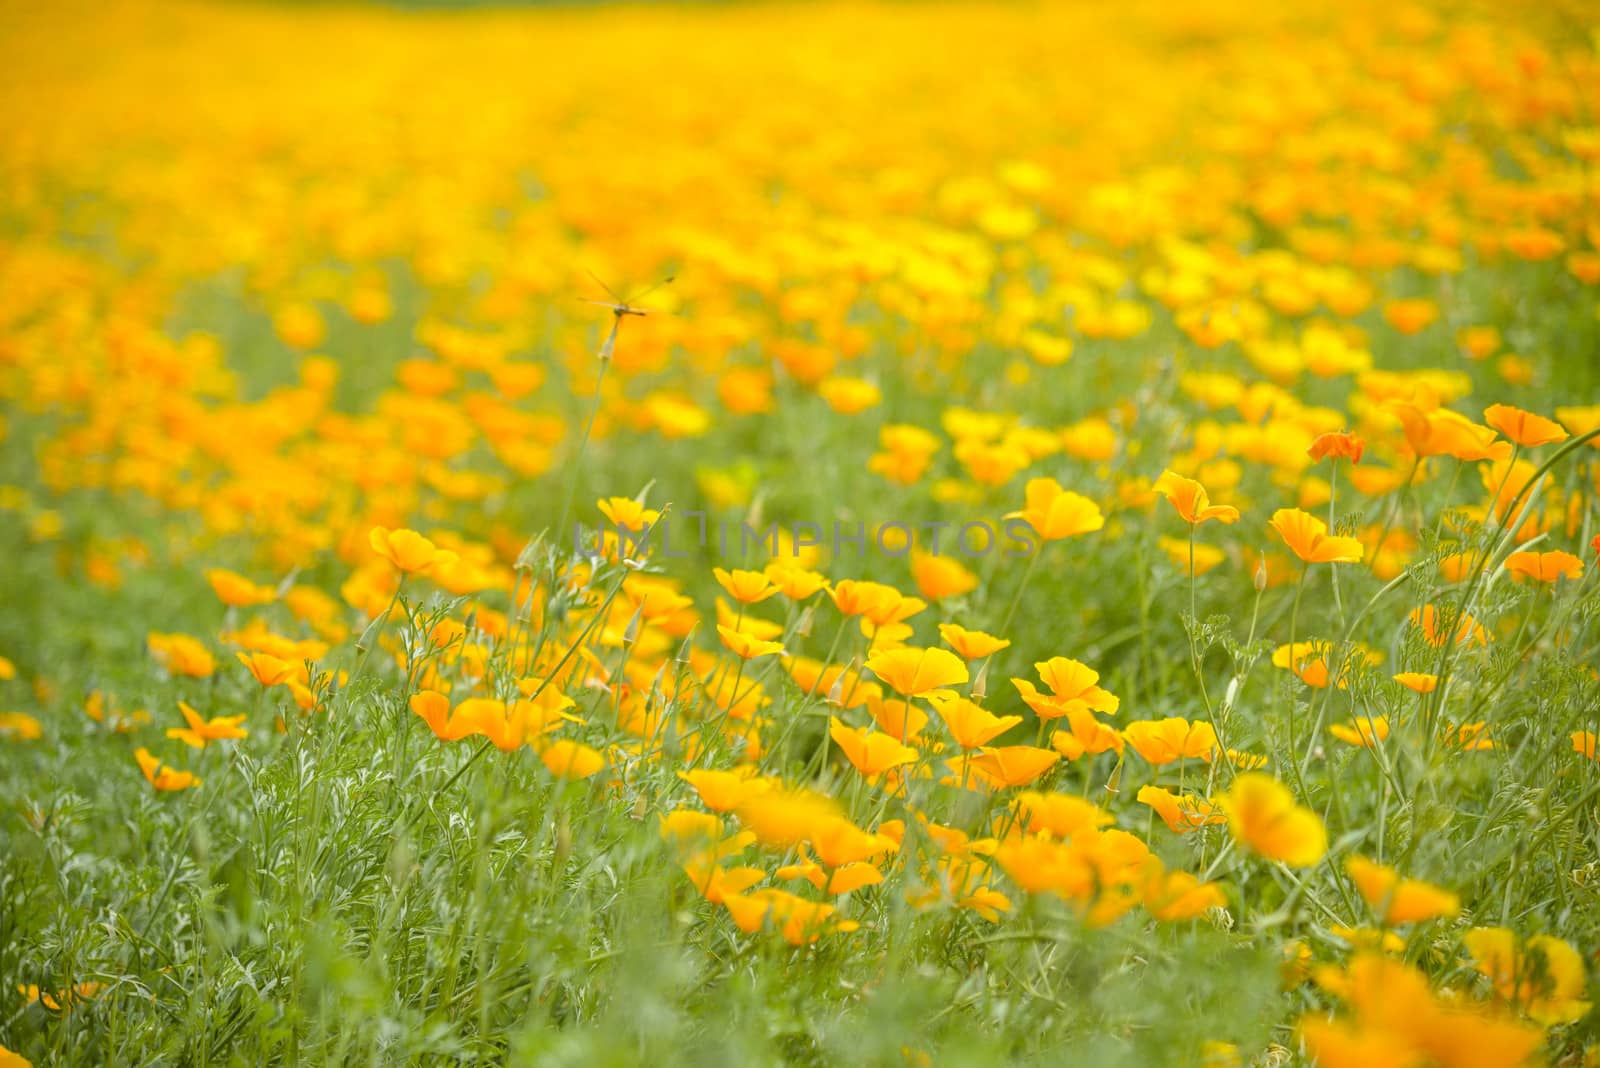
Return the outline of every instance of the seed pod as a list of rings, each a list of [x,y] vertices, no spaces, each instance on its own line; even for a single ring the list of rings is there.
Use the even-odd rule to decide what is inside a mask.
[[[572,835],[569,816],[566,810],[562,809],[558,813],[555,831],[555,841],[554,860],[557,865],[561,864],[570,854],[572,846]]]
[[[838,707],[842,704],[843,696],[843,680],[844,674],[842,671],[831,686],[825,699],[828,704]]]
[[[1123,767],[1123,761],[1119,759],[1105,786],[1106,792],[1114,795],[1120,793],[1120,779]]]
[[[990,661],[986,659],[979,671],[971,687],[970,696],[974,702],[981,702],[987,695],[987,681],[990,665]]]
[[[542,532],[530,539],[519,553],[513,566],[514,570],[532,570],[535,564],[535,558],[543,543],[544,533]]]

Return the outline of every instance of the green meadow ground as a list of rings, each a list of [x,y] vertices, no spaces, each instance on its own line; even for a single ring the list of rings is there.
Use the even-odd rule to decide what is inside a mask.
[[[57,569],[61,545],[9,524],[1,535],[9,609],[0,620],[0,646],[51,689],[35,701],[17,680],[6,691],[49,724],[46,742],[5,748],[0,793],[11,800],[0,828],[0,973],[41,983],[100,982],[101,993],[62,1016],[12,1000],[2,1031],[41,1063],[424,1063],[503,1058],[525,1064],[902,1063],[906,1050],[937,1049],[939,1063],[1193,1063],[1201,1042],[1221,1038],[1258,1051],[1287,1041],[1275,1023],[1308,1003],[1307,993],[1281,990],[1274,935],[1362,912],[1348,888],[1324,886],[1321,917],[1281,874],[1247,867],[1224,869],[1252,911],[1173,930],[1133,921],[1089,932],[1058,903],[1031,899],[998,930],[969,912],[916,913],[889,891],[855,894],[866,933],[798,949],[715,922],[662,843],[656,819],[686,792],[669,765],[647,766],[617,796],[602,780],[552,781],[529,749],[513,756],[437,746],[408,711],[393,673],[362,679],[314,720],[291,716],[285,736],[264,725],[283,704],[236,670],[201,680],[160,678],[141,653],[149,619],[207,634],[234,620],[184,569],[195,530],[129,503],[82,494],[62,503],[68,530],[131,529],[159,548],[151,562],[110,592]],[[1393,780],[1364,750],[1328,746],[1312,800],[1344,831],[1335,848],[1369,849],[1386,834],[1388,852],[1477,903],[1459,922],[1557,929],[1582,946],[1600,937],[1595,770],[1571,752],[1568,732],[1594,726],[1593,583],[1556,595],[1500,579],[1491,594],[1497,615],[1531,618],[1519,649],[1545,650],[1559,625],[1565,647],[1528,666],[1497,651],[1465,700],[1492,717],[1505,754],[1494,762],[1393,752]],[[1152,526],[1103,540],[1091,554],[1063,544],[1031,578],[1012,633],[1022,651],[1069,647],[1104,670],[1109,688],[1149,715],[1203,716],[1183,634],[1188,581],[1159,555]],[[1292,589],[1256,593],[1235,578],[1198,580],[1205,668],[1214,679],[1242,676],[1236,712],[1253,749],[1284,752],[1287,680],[1260,659],[1288,631]],[[193,796],[154,794],[133,768],[129,745],[80,712],[88,688],[115,693],[127,708],[165,708],[175,700],[251,713],[252,742],[190,762],[206,781]],[[872,478],[838,459],[868,444],[800,415],[759,455],[770,516],[863,517]],[[1156,450],[1179,418],[1159,332],[1143,360],[1081,352],[1076,381],[1045,419],[1067,421],[1095,390],[1140,398],[1150,435],[1135,444]],[[586,456],[580,500],[606,486],[628,490],[693,463],[701,444],[649,452],[601,442]],[[277,344],[240,298],[210,296],[204,320],[248,354]],[[1022,578],[1023,564],[997,560],[982,592],[952,606],[952,615],[997,617]],[[1407,596],[1368,575],[1340,575],[1342,603],[1391,617]],[[1326,633],[1334,617],[1328,574],[1313,573],[1299,613],[1299,633]],[[29,420],[13,422],[6,478],[27,485]],[[847,573],[895,581],[904,563],[868,552]],[[777,692],[771,716],[779,722],[808,702],[793,688]],[[1401,507],[1440,515],[1442,480]],[[993,678],[1025,673],[1029,652],[997,658]],[[1448,928],[1409,950],[1424,961],[1446,951]],[[1556,471],[1569,486],[1593,475],[1580,456]],[[1149,773],[1130,765],[1110,796],[1132,793]],[[821,728],[797,736],[792,767],[815,751]],[[1146,832],[1151,814],[1123,808],[1121,823]],[[549,500],[530,502],[526,530],[548,516]],[[1407,630],[1390,624],[1384,649],[1399,653]],[[794,644],[820,655],[830,629]],[[579,707],[604,715],[606,695],[588,693]],[[437,593],[409,606],[420,615],[440,610]],[[1113,790],[1101,765],[1090,796]],[[1377,693],[1332,698],[1359,707]],[[244,565],[215,549],[207,562]]]

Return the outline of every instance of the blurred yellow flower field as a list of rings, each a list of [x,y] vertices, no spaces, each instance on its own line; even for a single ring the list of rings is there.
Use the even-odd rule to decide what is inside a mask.
[[[180,2],[0,4],[0,969],[0,1064],[973,1064],[1463,1066],[1600,1064],[1600,593],[1600,11],[1582,4],[787,3],[436,8]]]

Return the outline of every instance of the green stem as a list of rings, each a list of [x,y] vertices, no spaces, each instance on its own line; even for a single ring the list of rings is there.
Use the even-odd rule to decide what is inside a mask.
[[[1044,552],[1047,543],[1041,542],[1038,549],[1032,554],[1021,580],[1008,608],[997,629],[996,633],[1001,636],[1005,636],[1025,591],[1028,587],[1034,572]]]
[[[1297,585],[1291,611],[1289,649],[1289,678],[1288,683],[1289,705],[1287,721],[1289,760],[1294,777],[1302,798],[1307,796],[1300,764],[1295,755],[1298,751],[1296,731],[1297,706],[1298,702],[1295,688],[1298,681],[1296,651],[1295,646],[1297,639],[1299,608],[1310,564],[1303,564]],[[1315,745],[1315,737],[1310,744]]]

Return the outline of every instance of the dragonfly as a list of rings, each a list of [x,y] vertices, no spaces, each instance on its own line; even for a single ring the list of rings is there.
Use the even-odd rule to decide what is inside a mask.
[[[634,303],[674,281],[676,276],[670,275],[661,281],[626,298],[621,297],[592,272],[585,272],[611,297],[612,301],[587,300],[583,302],[610,309],[614,317],[612,325],[598,355],[602,361],[609,360],[613,355],[615,343],[623,320],[630,316],[644,317],[650,314],[649,310],[638,306]]]

